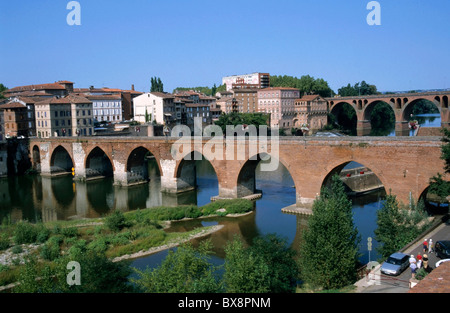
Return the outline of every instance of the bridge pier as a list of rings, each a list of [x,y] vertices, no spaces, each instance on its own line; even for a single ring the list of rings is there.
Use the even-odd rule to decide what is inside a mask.
[[[73,152],[73,157],[74,167],[75,171],[74,180],[79,181],[85,181],[86,179],[86,172],[85,163],[84,165],[86,154],[81,144],[82,143],[75,142],[72,144]]]
[[[409,123],[406,121],[395,122],[395,130],[396,136],[409,136],[410,132]]]
[[[358,120],[357,125],[357,136],[369,136],[371,132],[371,124],[370,120]]]
[[[51,160],[50,147],[50,143],[41,143],[40,146],[40,158],[41,168],[40,175],[46,177],[51,176],[51,171],[50,164]]]

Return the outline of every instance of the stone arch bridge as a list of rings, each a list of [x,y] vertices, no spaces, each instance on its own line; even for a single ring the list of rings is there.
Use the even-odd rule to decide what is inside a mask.
[[[403,94],[388,94],[353,97],[343,97],[327,98],[330,113],[337,112],[345,102],[354,108],[357,118],[357,132],[358,136],[365,136],[370,134],[371,126],[370,116],[373,109],[377,103],[382,102],[387,103],[392,109],[395,114],[396,123],[395,126],[396,136],[409,136],[409,127],[408,125],[414,104],[421,100],[426,100],[432,102],[437,108],[441,115],[441,127],[450,128],[450,116],[449,103],[450,91],[442,92],[407,93]]]
[[[261,159],[270,154],[272,164],[283,163],[295,182],[297,207],[309,207],[320,192],[322,187],[333,173],[337,173],[347,164],[352,161],[362,164],[371,170],[380,180],[387,191],[391,190],[401,202],[407,202],[411,196],[416,199],[422,196],[429,186],[429,178],[443,171],[444,162],[441,158],[441,144],[440,137],[337,137],[330,138],[318,137],[280,137],[278,142],[241,139],[226,141],[221,139],[201,138],[194,140],[158,137],[141,138],[119,137],[81,137],[71,138],[30,139],[30,147],[32,163],[45,176],[50,176],[73,173],[75,180],[87,180],[113,174],[115,186],[127,186],[148,181],[146,160],[155,159],[161,178],[161,187],[164,192],[177,193],[195,188],[195,156],[216,155],[208,160],[214,169],[218,178],[219,198],[239,198],[255,193],[255,169]]]

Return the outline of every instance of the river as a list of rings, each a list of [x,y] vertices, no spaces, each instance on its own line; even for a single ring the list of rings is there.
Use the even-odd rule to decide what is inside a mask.
[[[209,203],[212,196],[218,195],[218,182],[214,170],[208,161],[197,161],[197,182],[198,186],[197,190],[177,195],[160,193],[160,181],[155,165],[150,165],[151,179],[149,183],[128,188],[114,187],[112,178],[89,182],[73,182],[72,177],[46,178],[39,176],[20,176],[0,179],[0,220],[9,215],[13,221],[25,219],[33,222],[40,221],[68,220],[101,217],[116,209],[125,211],[165,205],[196,204],[200,206]],[[256,236],[275,233],[284,238],[293,249],[298,250],[301,230],[307,226],[307,216],[281,213],[281,209],[295,203],[296,195],[293,181],[288,171],[281,165],[276,172],[261,172],[258,167],[256,171],[257,189],[262,190],[264,196],[255,202],[255,211],[249,215],[237,218],[221,217],[175,222],[168,231],[183,231],[196,227],[220,224],[226,227],[208,236],[214,246],[214,261],[220,263],[224,256],[224,245],[236,235],[240,235],[249,245]],[[360,261],[366,264],[369,260],[369,253],[367,249],[367,237],[373,237],[376,226],[376,212],[381,207],[385,190],[352,199],[353,203],[354,222],[361,235]],[[132,266],[143,269],[148,266],[156,266],[167,254],[167,250],[149,256],[134,260]],[[376,260],[379,256],[376,251],[377,243],[374,239],[370,260]],[[348,167],[355,166],[351,162]]]

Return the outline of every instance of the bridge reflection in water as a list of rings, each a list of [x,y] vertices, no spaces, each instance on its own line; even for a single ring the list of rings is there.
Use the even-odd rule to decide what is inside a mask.
[[[160,192],[160,181],[157,169],[150,161],[148,169],[150,179],[149,183],[126,188],[114,186],[112,178],[85,182],[74,182],[70,176],[50,178],[37,176],[31,177],[15,177],[0,180],[0,219],[9,214],[13,221],[24,219],[35,221],[45,221],[80,219],[101,217],[116,209],[126,211],[158,206],[173,206],[183,204],[196,204],[201,206],[210,202],[210,198],[217,195],[218,185],[216,174],[208,161],[197,161],[196,168],[198,189],[179,194],[168,194]],[[220,224],[226,226],[208,237],[214,242],[216,256],[220,260],[224,256],[223,248],[226,242],[232,239],[234,235],[240,235],[249,245],[256,236],[272,233],[285,237],[293,248],[299,250],[301,230],[307,225],[308,216],[281,213],[281,209],[295,202],[296,194],[292,177],[282,164],[276,172],[262,172],[256,167],[256,188],[263,191],[263,197],[255,202],[256,209],[252,214],[237,218],[212,218],[183,222],[176,222],[170,231],[186,230],[205,225]],[[355,223],[363,237],[372,236],[376,225],[376,210],[381,206],[384,190],[374,194],[354,199]],[[161,254],[146,257],[135,261],[136,264],[147,265],[161,258]],[[367,251],[362,258],[367,258]],[[372,258],[376,257],[372,251]]]

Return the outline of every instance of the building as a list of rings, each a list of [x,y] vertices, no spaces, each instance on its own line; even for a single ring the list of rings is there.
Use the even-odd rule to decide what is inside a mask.
[[[295,100],[295,115],[293,125],[293,127],[299,127],[306,126],[309,130],[313,132],[321,129],[327,124],[327,120],[328,108],[327,101],[319,95],[306,95],[301,98]]]
[[[4,134],[0,136],[7,138],[10,137],[17,137],[21,136],[28,137],[35,136],[36,132],[35,121],[35,100],[31,98],[21,96],[13,97],[7,102],[1,105],[0,104],[1,117],[0,119],[2,123],[1,127]]]
[[[95,95],[88,95],[84,96],[89,100],[92,101],[93,111],[93,117],[95,122],[103,122],[105,121],[115,123],[123,121],[122,98],[120,94],[97,94]]]
[[[244,88],[248,89],[249,88],[256,88],[261,89],[270,87],[270,73],[260,73],[256,73],[240,75],[227,76],[222,78],[222,84],[226,85],[226,90],[228,91],[232,89]]]
[[[151,122],[158,124],[165,125],[163,124],[172,125],[176,123],[175,106],[175,96],[171,94],[167,93],[159,92],[151,92],[149,93],[145,93],[139,96],[135,97],[133,101],[134,109],[134,120],[142,123]]]
[[[197,117],[201,118],[202,123],[208,125],[212,124],[212,116],[210,112],[211,106],[205,103],[186,103],[187,125],[188,126],[192,129],[193,129],[194,123],[194,119]]]
[[[45,138],[63,136],[90,136],[94,135],[93,129],[94,125],[93,118],[93,107],[91,101],[84,97],[71,94],[65,97],[59,98],[46,99],[35,103],[36,121],[36,130],[38,138]]]
[[[107,96],[107,95],[122,98],[119,104],[120,108],[114,107],[114,114],[99,114],[98,117],[99,117],[98,121],[101,121],[101,115],[105,116],[105,121],[107,120],[112,122],[117,121],[127,120],[127,121],[132,119],[134,115],[134,109],[133,104],[134,98],[138,96],[144,94],[134,90],[134,85],[132,85],[131,90],[126,90],[110,88],[106,87],[100,88],[94,88],[94,86],[90,86],[89,88],[78,88],[74,89],[75,93],[86,96],[100,96],[102,95]],[[115,113],[117,109],[120,109],[120,120],[117,120],[117,115]],[[116,120],[112,120],[115,116]],[[111,113],[113,111],[107,110]],[[97,113],[101,113],[98,110]],[[112,109],[112,107],[109,108]]]
[[[293,127],[293,123],[296,112],[295,111],[295,100],[299,98],[300,94],[300,89],[284,87],[271,87],[258,90],[258,112],[270,114],[270,127],[289,128]]]
[[[59,82],[44,84],[30,85],[24,86],[20,86],[9,89],[4,92],[4,96],[8,98],[21,95],[29,96],[33,95],[34,96],[56,96],[63,97],[73,92],[73,82],[67,81],[57,81]]]
[[[258,94],[257,89],[249,89],[243,88],[241,89],[232,89],[233,97],[238,103],[238,112],[241,113],[253,113],[258,112]]]

